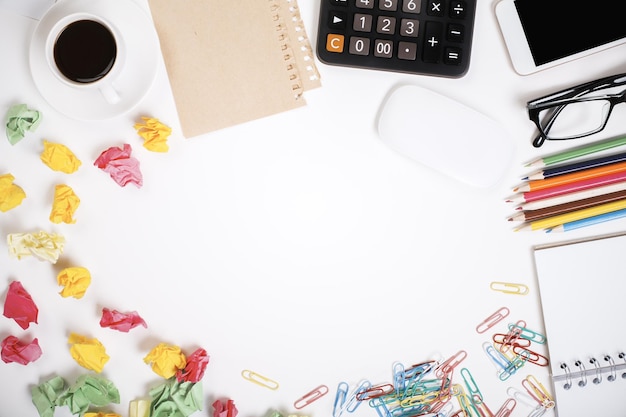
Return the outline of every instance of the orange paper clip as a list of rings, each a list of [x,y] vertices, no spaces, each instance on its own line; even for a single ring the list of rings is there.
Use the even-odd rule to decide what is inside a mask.
[[[490,283],[490,287],[492,290],[501,292],[509,294],[522,295],[526,295],[529,293],[529,289],[527,285],[518,283],[500,282],[496,281]]]
[[[303,408],[313,402],[317,400],[328,393],[330,391],[326,385],[320,385],[300,398],[294,402],[294,406],[297,410]]]
[[[275,381],[250,370],[243,370],[241,374],[243,378],[258,385],[274,390],[278,389],[279,385],[278,382]]]
[[[476,331],[481,334],[485,332],[498,323],[503,319],[509,315],[509,309],[506,307],[502,307],[494,313],[488,317],[476,327]]]

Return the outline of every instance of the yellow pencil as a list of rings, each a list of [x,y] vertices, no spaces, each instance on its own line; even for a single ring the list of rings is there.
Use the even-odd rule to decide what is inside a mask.
[[[607,213],[626,208],[626,199],[620,200],[583,209],[530,222],[514,231],[529,230],[536,230],[550,228],[573,221],[579,220],[590,217]]]

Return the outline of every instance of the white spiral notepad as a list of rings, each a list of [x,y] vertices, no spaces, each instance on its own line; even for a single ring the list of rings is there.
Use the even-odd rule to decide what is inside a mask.
[[[626,331],[624,326],[626,315],[626,233],[579,241],[567,242],[551,246],[535,247],[534,256],[548,346],[551,375],[557,415],[561,417],[592,416],[621,417],[626,416],[626,355]]]

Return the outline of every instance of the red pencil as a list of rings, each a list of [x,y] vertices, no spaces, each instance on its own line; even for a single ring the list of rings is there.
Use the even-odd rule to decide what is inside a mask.
[[[566,194],[572,192],[580,191],[606,185],[612,184],[623,181],[626,181],[626,172],[618,172],[594,178],[586,179],[567,184],[547,188],[518,194],[506,201],[521,203],[534,201]]]

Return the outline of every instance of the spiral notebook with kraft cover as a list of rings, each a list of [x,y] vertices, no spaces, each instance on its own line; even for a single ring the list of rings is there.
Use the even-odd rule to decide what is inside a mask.
[[[311,46],[301,19],[296,0],[148,0],[157,33],[183,133],[188,138],[303,106],[305,91],[321,85]]]
[[[534,248],[534,257],[547,340],[554,397],[557,417],[590,416],[626,417],[626,355],[626,334],[624,323],[626,316],[626,233],[587,239]]]

